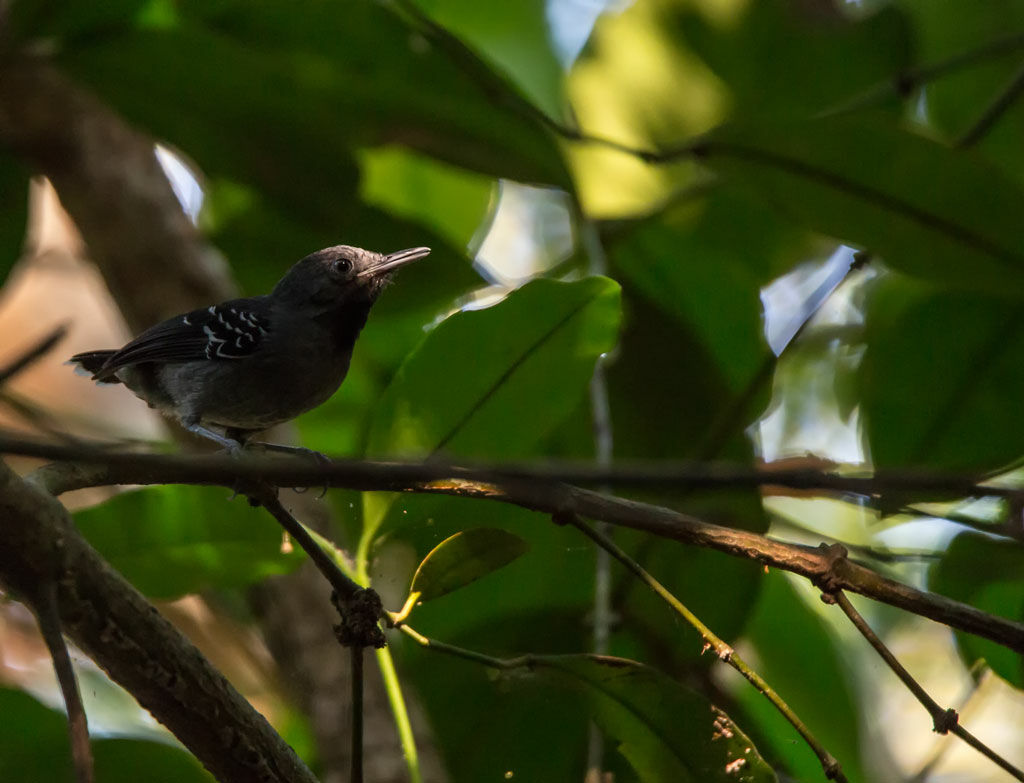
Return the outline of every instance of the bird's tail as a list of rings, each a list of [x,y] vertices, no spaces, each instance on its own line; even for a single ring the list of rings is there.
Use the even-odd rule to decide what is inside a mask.
[[[107,361],[115,352],[114,350],[99,350],[79,353],[69,359],[68,363],[75,365],[75,373],[84,375],[100,383],[115,384],[121,381],[115,376],[111,375],[101,379],[95,378]]]

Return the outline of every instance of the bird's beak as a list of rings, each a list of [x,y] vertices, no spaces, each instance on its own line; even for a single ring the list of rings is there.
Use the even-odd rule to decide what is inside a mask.
[[[363,277],[389,272],[427,256],[432,251],[428,247],[417,247],[398,251],[385,255],[379,263],[361,272],[358,276]]]

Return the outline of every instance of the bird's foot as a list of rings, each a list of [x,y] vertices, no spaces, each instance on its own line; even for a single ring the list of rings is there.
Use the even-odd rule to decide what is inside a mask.
[[[319,467],[324,467],[332,464],[330,458],[320,452],[304,447],[255,441],[246,445],[261,448],[267,451],[307,457],[314,459]],[[300,493],[308,491],[309,487],[294,487],[293,491]],[[325,483],[318,498],[323,498],[326,494],[328,487]]]

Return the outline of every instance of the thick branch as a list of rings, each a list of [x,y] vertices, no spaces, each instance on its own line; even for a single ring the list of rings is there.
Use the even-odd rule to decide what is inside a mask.
[[[197,300],[208,302],[227,298],[235,292],[223,261],[203,240],[183,212],[155,156],[153,141],[131,128],[96,99],[42,60],[28,58],[0,63],[0,141],[53,183],[64,205],[87,241],[93,259],[99,264],[129,323],[136,329],[147,327],[172,313],[194,309]],[[146,285],[138,286],[139,270],[145,270]]]
[[[75,447],[40,445],[15,447],[16,442],[0,440],[0,450],[54,458],[87,458],[90,465],[56,464],[40,469],[34,479],[51,492],[108,484],[159,484],[172,483],[233,486],[240,480],[259,479],[280,486],[333,486],[368,491],[403,491],[453,495],[495,500],[550,514],[572,513],[722,552],[801,575],[817,583],[830,578],[835,588],[854,592],[977,635],[1024,654],[1024,624],[994,616],[957,601],[907,586],[845,559],[837,563],[824,551],[811,547],[780,542],[752,532],[720,526],[666,508],[605,495],[551,480],[545,473],[527,478],[522,467],[508,474],[495,467],[471,469],[439,464],[342,462],[313,467],[304,460],[272,458],[182,457],[156,455],[99,453]],[[778,483],[778,475],[761,475],[761,483]],[[807,475],[801,476],[804,486],[814,486]],[[818,474],[824,484],[829,474]]]
[[[0,462],[0,517],[4,542],[0,549],[0,586],[11,593],[28,595],[57,572],[57,603],[64,632],[185,744],[221,783],[316,782],[311,773],[264,719],[143,596],[105,563],[76,530],[64,508],[54,498],[32,486]]]

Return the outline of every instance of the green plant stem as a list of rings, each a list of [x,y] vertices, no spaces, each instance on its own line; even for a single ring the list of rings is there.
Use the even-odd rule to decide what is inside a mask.
[[[317,568],[340,597],[347,599],[352,597],[362,588],[359,584],[342,571],[337,562],[312,536],[309,529],[297,520],[281,503],[274,488],[267,484],[254,488],[248,488],[244,490],[254,501],[265,508],[307,554]]]
[[[708,649],[712,649],[719,659],[731,666],[753,685],[797,731],[819,759],[827,779],[845,783],[847,779],[838,762],[815,737],[783,699],[769,686],[767,682],[738,655],[733,648],[722,640],[652,575],[630,557],[607,536],[583,522],[579,517],[573,516],[569,522],[617,560],[662,598],[670,607],[700,633]]]
[[[388,647],[375,650],[376,658],[392,713],[409,776],[410,783],[422,783],[422,774],[414,735],[407,707],[392,656]],[[306,529],[317,545],[330,557],[345,576],[362,585],[369,585],[369,580],[360,576],[355,566],[333,542],[310,529]]]
[[[410,783],[422,783],[422,774],[414,735],[405,700],[389,647],[375,650],[376,656],[397,729],[401,746],[409,775]],[[406,626],[399,626],[404,630]]]

